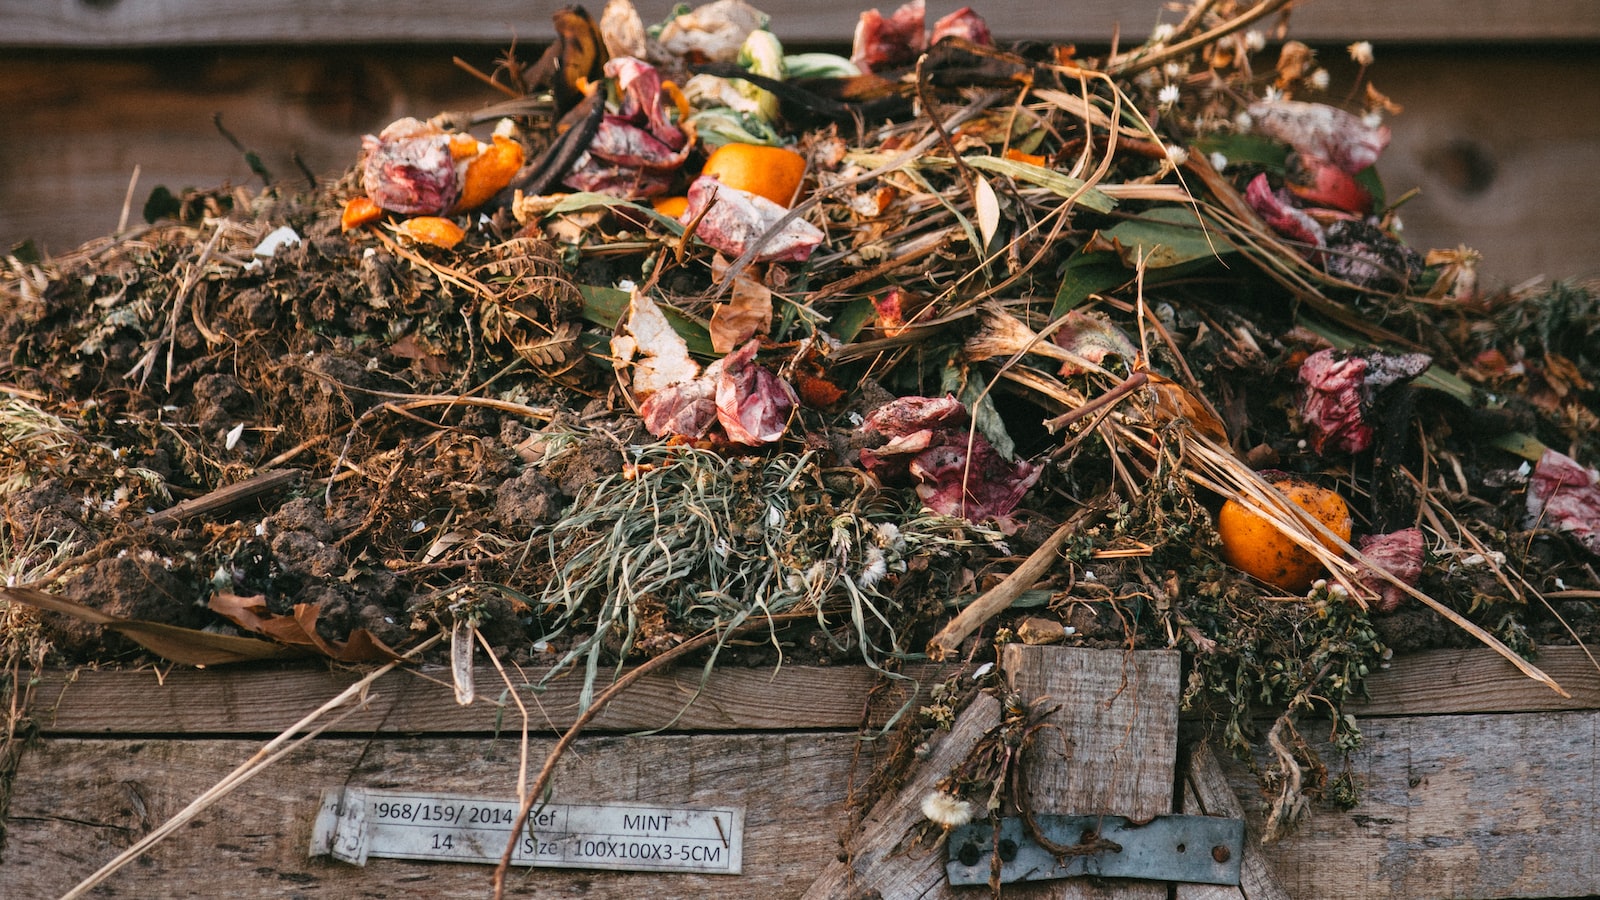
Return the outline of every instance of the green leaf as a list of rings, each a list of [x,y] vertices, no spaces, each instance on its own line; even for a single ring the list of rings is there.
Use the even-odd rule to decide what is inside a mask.
[[[1162,269],[1225,255],[1237,251],[1217,225],[1203,222],[1190,207],[1184,206],[1166,206],[1155,208],[1100,232],[1087,245],[1106,250],[1102,243],[1114,242],[1122,248],[1122,258],[1125,265],[1132,267],[1142,258],[1146,269]]]
[[[1214,133],[1196,139],[1191,148],[1209,156],[1215,153],[1223,154],[1230,166],[1241,165],[1251,165],[1264,167],[1279,172],[1284,170],[1289,149],[1286,145],[1261,135],[1249,133]]]
[[[584,299],[584,318],[594,324],[614,330],[627,309],[631,296],[629,292],[609,287],[581,284],[577,286]],[[712,357],[717,355],[713,348],[706,325],[665,304],[658,304],[670,325],[685,341],[689,351],[698,355]]]
[[[624,200],[593,192],[579,192],[570,195],[553,206],[546,215],[554,215],[597,208],[614,209],[625,209],[651,218],[665,226],[670,233],[676,236],[682,234],[684,226],[675,219],[664,215],[649,207],[636,202]]]
[[[1104,251],[1086,253],[1080,247],[1068,260],[1062,270],[1062,281],[1057,293],[1050,317],[1052,321],[1064,315],[1081,304],[1092,294],[1109,291],[1129,281],[1133,277],[1114,252]]]
[[[1373,209],[1382,211],[1387,205],[1385,189],[1374,165],[1368,167],[1353,175],[1354,181],[1369,193],[1373,201]]]
[[[863,297],[846,303],[832,317],[832,333],[843,343],[851,343],[861,331],[876,316],[876,308],[871,298]]]
[[[1094,188],[1085,189],[1085,182],[1044,167],[1021,161],[985,155],[963,156],[964,163],[974,168],[1008,176],[1014,179],[1047,189],[1064,198],[1076,198],[1077,205],[1101,213],[1110,213],[1118,203],[1115,199]]]

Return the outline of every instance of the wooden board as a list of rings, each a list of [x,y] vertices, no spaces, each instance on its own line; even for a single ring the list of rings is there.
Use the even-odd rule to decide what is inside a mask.
[[[1600,893],[1600,711],[1505,715],[1400,717],[1364,720],[1365,744],[1350,760],[1362,801],[1348,812],[1317,803],[1297,832],[1264,850],[1289,896],[1302,900],[1380,900],[1387,898],[1581,897]],[[1243,805],[1249,827],[1259,835],[1267,804],[1254,776],[1237,760],[1224,760],[1229,782]],[[1313,741],[1331,767],[1338,764],[1329,747]],[[1316,725],[1305,727],[1306,737],[1315,737]]]
[[[35,720],[44,735],[74,736],[132,734],[208,735],[274,735],[356,680],[355,674],[309,665],[291,669],[218,668],[209,670],[45,672],[36,689]],[[631,732],[671,725],[672,730],[846,729],[858,726],[879,676],[860,666],[815,667],[785,666],[777,670],[718,668],[689,707],[699,685],[700,669],[691,667],[646,678],[608,707],[591,727],[590,732]],[[1579,647],[1551,647],[1536,662],[1573,695],[1566,699],[1528,679],[1495,653],[1483,649],[1445,650],[1402,656],[1368,679],[1369,699],[1352,708],[1358,717],[1600,709],[1600,672]],[[482,666],[475,675],[480,700],[468,708],[457,705],[443,669],[394,672],[372,688],[367,706],[339,725],[338,733],[492,733],[520,728],[516,707],[502,700],[503,684],[495,670]],[[521,693],[539,730],[567,727],[575,715],[579,685],[575,675],[555,680],[543,694]],[[909,684],[893,682],[871,698],[868,721],[880,725],[904,703]],[[944,668],[925,664],[906,668],[906,674],[927,688],[943,677]],[[512,675],[521,682],[538,681],[541,670]]]
[[[1479,648],[1432,651],[1395,657],[1389,668],[1373,672],[1366,683],[1370,698],[1352,705],[1351,711],[1363,719],[1374,716],[1517,712],[1600,709],[1600,670],[1589,654],[1600,656],[1600,648],[1547,647],[1533,661],[1572,695],[1568,699],[1525,677],[1507,661],[1491,651]]]
[[[308,855],[312,822],[324,787],[415,788],[472,795],[513,797],[518,754],[514,739],[319,740],[260,775],[110,879],[95,897],[355,898],[487,897],[492,866],[372,859],[365,869]],[[684,805],[744,805],[746,812],[743,876],[639,874],[547,869],[513,869],[506,896],[533,898],[585,897],[589,900],[690,897],[713,899],[797,897],[837,851],[854,758],[861,746],[854,732],[772,734],[583,738],[563,759],[555,781],[557,802],[633,801]],[[56,739],[26,754],[15,784],[0,871],[5,897],[57,897],[253,754],[260,744],[246,741]],[[538,740],[533,747],[536,768],[550,742]]]
[[[803,900],[830,900],[857,896],[915,897],[919,900],[953,900],[963,894],[947,884],[945,872],[946,847],[942,838],[929,827],[921,811],[921,799],[962,763],[981,739],[1000,722],[1001,704],[989,694],[978,694],[947,732],[930,741],[931,749],[899,791],[878,801],[865,817],[857,833],[846,838],[840,857],[829,863],[803,895]]]
[[[213,126],[213,114],[284,184],[304,189],[298,161],[320,178],[336,177],[357,163],[361,136],[401,116],[480,107],[497,98],[450,63],[453,54],[489,70],[505,42],[487,45],[433,45],[408,48],[234,49],[202,48],[111,54],[0,53],[0,84],[6,85],[7,128],[0,130],[0,253],[30,237],[46,252],[58,255],[115,230],[135,166],[142,170],[133,194],[132,223],[153,187],[261,186],[244,159]],[[1372,77],[1407,110],[1390,121],[1395,136],[1379,167],[1393,196],[1417,186],[1423,192],[1403,209],[1406,240],[1419,251],[1467,244],[1483,253],[1482,280],[1487,285],[1514,283],[1539,274],[1554,278],[1600,275],[1600,199],[1589,173],[1600,169],[1600,92],[1559,89],[1600,82],[1600,56],[1582,46],[1533,49],[1501,45],[1490,55],[1478,47],[1380,49]],[[1343,48],[1322,48],[1337,85],[1351,83]],[[0,11],[1,33],[22,19]]]
[[[36,690],[35,718],[46,735],[168,734],[185,736],[276,734],[357,680],[354,674],[315,667],[283,670],[173,670],[158,678],[157,672],[48,672]],[[644,731],[853,729],[866,723],[880,725],[902,708],[920,680],[925,691],[938,676],[939,668],[928,664],[910,671],[916,681],[888,682],[878,691],[879,675],[863,666],[717,669],[702,687],[699,666],[645,677],[606,708],[587,729],[587,733]],[[474,674],[478,698],[470,707],[457,705],[446,668],[394,671],[372,686],[365,708],[339,723],[336,733],[516,733],[522,718],[495,669],[481,666]],[[557,678],[541,694],[524,685],[517,693],[529,709],[532,731],[543,733],[568,727],[577,715],[581,672]],[[515,684],[537,683],[543,671],[509,672]]]
[[[191,43],[306,42],[497,41],[515,34],[525,40],[547,40],[553,31],[543,7],[510,0],[485,0],[472,4],[407,0],[347,0],[336,4],[311,0],[111,0],[0,0],[0,20],[7,24],[0,42],[21,46],[80,46],[117,47]],[[1416,0],[1398,4],[1387,0],[1344,0],[1338,3],[1304,3],[1292,16],[1298,35],[1325,40],[1592,40],[1600,38],[1600,16],[1589,0]],[[979,8],[997,37],[1107,41],[1118,29],[1131,40],[1142,36],[1158,21],[1177,21],[1163,0],[1081,0],[1059,15],[1041,16],[1028,4],[990,3]],[[771,15],[773,30],[787,41],[838,41],[852,34],[861,10],[875,5],[890,11],[897,2],[765,0],[754,5]],[[637,0],[636,7],[647,24],[662,21],[672,5],[668,0]],[[959,3],[929,4],[930,21],[959,7]],[[596,2],[589,11],[597,16],[605,3]]]
[[[1058,707],[1045,721],[1029,754],[1027,792],[1034,813],[1085,814],[1103,813],[1139,819],[1171,812],[1174,792],[1180,655],[1177,651],[1124,651],[1010,644],[1003,649],[1002,666],[1010,685],[1029,704],[1041,704],[1040,712]],[[1122,900],[1165,900],[1168,885],[1160,883],[1074,880],[1018,884],[1006,889],[1008,898],[1118,898]]]
[[[1183,785],[1183,812],[1192,815],[1205,815],[1244,819],[1244,808],[1228,783],[1223,769],[1210,745],[1200,743],[1191,748]],[[1178,885],[1175,900],[1290,900],[1290,896],[1283,889],[1259,842],[1259,834],[1247,830],[1238,886]]]

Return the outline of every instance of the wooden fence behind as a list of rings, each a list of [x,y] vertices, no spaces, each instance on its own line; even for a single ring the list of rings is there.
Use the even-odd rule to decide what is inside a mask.
[[[557,5],[498,0],[474,2],[254,0],[0,0],[0,209],[0,252],[29,237],[54,254],[115,230],[136,168],[132,216],[152,189],[260,183],[215,122],[260,156],[272,176],[285,182],[335,176],[356,161],[360,136],[399,116],[472,108],[496,99],[450,62],[457,55],[486,70],[515,37],[527,59],[550,34],[549,12]],[[1373,40],[1378,54],[1371,78],[1406,110],[1392,121],[1395,139],[1379,166],[1392,195],[1420,188],[1403,213],[1409,242],[1421,250],[1465,244],[1484,252],[1487,282],[1505,284],[1540,275],[1556,278],[1600,275],[1600,193],[1594,187],[1600,156],[1600,5],[1589,0],[1310,0],[1293,14],[1290,35],[1314,44],[1333,74],[1336,102],[1353,75],[1344,46],[1355,40]],[[979,3],[998,36],[1107,44],[1119,32],[1138,40],[1162,14],[1163,0],[1082,0],[1069,4]],[[773,30],[791,46],[847,43],[862,2],[767,0]],[[647,21],[666,15],[667,0],[638,0]],[[935,0],[929,15],[942,15],[957,4]]]

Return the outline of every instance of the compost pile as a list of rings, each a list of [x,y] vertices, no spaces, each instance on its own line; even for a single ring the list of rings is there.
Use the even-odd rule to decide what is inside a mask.
[[[1253,707],[1331,713],[1337,740],[1359,738],[1341,706],[1394,649],[1484,643],[1521,658],[1543,643],[1593,636],[1600,493],[1596,481],[1600,298],[1578,284],[1481,291],[1473,251],[1412,249],[1400,241],[1397,209],[1408,197],[1377,178],[1394,105],[1367,80],[1370,48],[1355,44],[1356,82],[1334,85],[1310,48],[1286,38],[1288,2],[1203,2],[1134,45],[1090,55],[1068,46],[997,46],[971,9],[928,23],[921,3],[863,15],[852,57],[783,53],[781,22],[723,0],[647,28],[625,0],[594,20],[575,8],[556,14],[558,40],[538,62],[507,55],[485,80],[484,110],[420,112],[351,147],[351,169],[315,191],[225,189],[151,196],[143,225],[48,261],[17,251],[5,261],[0,372],[0,606],[12,661],[205,663],[319,653],[346,662],[389,658],[430,635],[586,677],[709,636],[725,662],[862,662],[889,671],[925,653],[981,665],[1007,639],[1184,649],[1190,703],[1214,707],[1228,740],[1249,742]],[[949,629],[953,616],[1033,556],[1051,563],[994,618]]]

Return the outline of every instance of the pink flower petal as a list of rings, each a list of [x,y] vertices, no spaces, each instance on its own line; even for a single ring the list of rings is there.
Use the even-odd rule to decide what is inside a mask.
[[[925,31],[925,0],[912,0],[897,9],[890,17],[886,18],[875,8],[861,13],[854,35],[851,60],[864,72],[868,73],[913,63],[928,46]]]
[[[798,402],[798,397],[788,383],[753,361],[760,343],[752,340],[707,369],[707,376],[716,378],[715,397],[717,418],[732,442],[753,446],[775,442],[785,435],[791,411]]]
[[[1353,175],[1374,164],[1390,140],[1389,128],[1369,125],[1356,115],[1325,104],[1282,100],[1262,100],[1247,108],[1255,131],[1288,144],[1304,157],[1314,157],[1328,161]]]
[[[1584,467],[1572,458],[1547,448],[1534,468],[1529,484],[1526,501],[1528,527],[1541,527],[1572,534],[1590,553],[1600,555],[1600,474]]]
[[[992,35],[984,19],[970,7],[962,8],[940,19],[934,24],[929,44],[936,44],[945,37],[954,37],[980,45],[993,45]]]
[[[867,442],[885,441],[876,447],[864,447],[859,455],[864,468],[885,484],[912,483],[924,504],[940,514],[964,517],[974,522],[992,518],[1003,523],[1043,471],[1026,461],[1007,463],[982,435],[970,433],[968,412],[953,396],[939,398],[905,397],[893,401],[871,412],[856,433]]]
[[[1321,248],[1325,241],[1322,227],[1302,210],[1296,207],[1286,193],[1274,191],[1265,174],[1258,174],[1246,187],[1245,198],[1248,204],[1273,230],[1286,237],[1304,244],[1309,248]]]
[[[363,188],[371,200],[384,209],[408,215],[439,215],[454,205],[459,190],[455,161],[451,156],[449,135],[435,125],[412,118],[403,118],[389,124],[378,136],[364,135]]]
[[[742,256],[750,246],[764,237],[789,210],[763,197],[723,185],[713,176],[701,175],[692,183],[687,193],[688,206],[681,219],[687,223],[706,210],[694,233],[706,244],[731,257]],[[823,240],[823,232],[803,219],[795,217],[763,242],[753,259],[758,262],[787,260],[805,261]]]
[[[1387,534],[1362,536],[1357,548],[1377,566],[1408,586],[1414,586],[1420,577],[1423,566],[1424,540],[1420,529],[1413,527]],[[1374,606],[1380,612],[1393,611],[1408,594],[1377,573],[1369,571],[1358,576],[1361,584],[1373,591],[1378,598]]]

